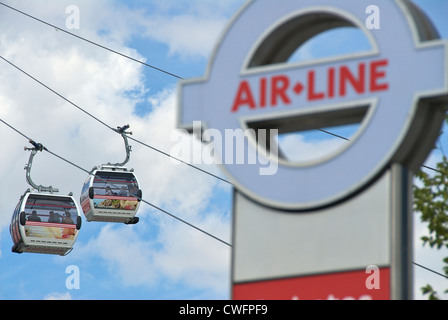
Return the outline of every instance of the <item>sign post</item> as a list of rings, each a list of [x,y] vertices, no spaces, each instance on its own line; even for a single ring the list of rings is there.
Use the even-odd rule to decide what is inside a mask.
[[[390,231],[391,237],[391,253],[392,261],[391,278],[393,281],[391,288],[391,297],[395,300],[408,300],[412,298],[412,242],[413,229],[412,226],[412,175],[406,168],[398,164],[393,164],[391,168],[392,179],[391,190],[392,207],[391,212],[392,227]]]
[[[282,0],[281,4],[272,0],[249,1],[233,19],[215,50],[204,78],[181,81],[179,86],[178,127],[193,132],[195,123],[201,122],[200,130],[212,132],[215,158],[235,187],[233,220],[232,297],[236,299],[411,299],[410,267],[411,255],[411,173],[419,167],[433,146],[444,118],[444,108],[448,103],[448,43],[438,39],[437,32],[421,10],[408,0],[377,0],[375,10],[381,10],[381,28],[367,28],[365,2],[352,0]],[[291,162],[282,155],[271,132],[286,133],[344,125],[360,123],[358,131],[343,147],[323,158],[306,162]],[[368,51],[299,63],[287,63],[288,59],[298,47],[316,35],[339,27],[353,27],[362,31],[372,47]]]

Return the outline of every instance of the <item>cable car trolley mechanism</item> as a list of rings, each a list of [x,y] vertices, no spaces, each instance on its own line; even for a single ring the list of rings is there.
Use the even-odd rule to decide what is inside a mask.
[[[102,165],[93,168],[83,186],[80,199],[81,206],[87,221],[116,222],[117,223],[134,224],[138,223],[139,218],[135,216],[138,210],[142,196],[142,192],[139,188],[138,181],[132,170],[123,166],[129,161],[131,149],[128,143],[126,134],[133,134],[125,131],[129,128],[129,124],[123,127],[118,127],[115,131],[122,135],[125,143],[126,153],[126,158],[122,163]]]
[[[32,180],[30,174],[33,159],[38,151],[47,150],[42,145],[31,140],[30,141],[34,148],[24,148],[32,151],[28,163],[25,167],[27,181],[33,188],[25,191],[15,209],[12,218],[10,226],[10,232],[13,242],[12,252],[19,253],[27,252],[34,253],[53,254],[65,256],[70,253],[77,238],[81,225],[81,218],[79,214],[80,210],[71,193],[67,195],[63,195],[55,194],[60,191],[52,186],[46,187],[40,185],[36,185]]]

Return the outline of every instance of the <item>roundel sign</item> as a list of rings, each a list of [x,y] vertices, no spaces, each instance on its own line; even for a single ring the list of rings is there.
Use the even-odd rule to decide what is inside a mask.
[[[210,129],[220,132],[223,139],[237,139],[227,132],[269,132],[272,128],[284,133],[356,123],[360,124],[357,133],[337,152],[316,161],[299,163],[289,162],[273,151],[274,139],[261,143],[261,135],[247,135],[243,140],[245,157],[256,161],[237,162],[238,150],[230,141],[221,142],[224,147],[214,151],[220,154],[224,170],[239,191],[263,205],[288,210],[309,210],[330,205],[357,193],[372,182],[394,161],[410,166],[420,165],[432,147],[440,129],[444,113],[441,106],[448,103],[448,43],[438,39],[437,32],[421,11],[408,0],[379,0],[375,2],[381,13],[381,27],[377,29],[366,28],[366,5],[364,1],[342,0],[257,0],[248,2],[231,22],[215,50],[204,78],[181,81],[179,87],[178,126],[191,131],[195,122],[200,121],[203,130]],[[370,43],[371,49],[367,51],[298,63],[287,63],[288,59],[299,46],[316,35],[337,27],[354,27],[362,31]],[[276,171],[272,174],[261,174],[268,164],[275,164]]]

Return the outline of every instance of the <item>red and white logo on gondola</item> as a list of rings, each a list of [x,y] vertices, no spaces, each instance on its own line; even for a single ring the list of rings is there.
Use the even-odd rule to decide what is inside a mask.
[[[427,152],[427,143],[422,143],[421,139],[434,139],[438,130],[427,131],[432,120],[436,121],[435,127],[440,126],[440,101],[448,96],[448,42],[439,40],[435,31],[420,11],[407,0],[377,0],[376,4],[381,10],[381,29],[368,30],[365,26],[365,3],[361,1],[305,0],[284,0],[280,1],[258,0],[249,2],[234,19],[223,36],[213,55],[205,78],[182,81],[180,85],[178,127],[193,130],[193,121],[201,121],[204,129],[215,128],[224,135],[225,129],[277,129],[281,132],[290,132],[357,122],[361,124],[357,133],[342,149],[318,161],[303,163],[291,163],[268,152],[260,152],[256,137],[250,137],[244,141],[248,156],[257,160],[255,164],[242,164],[223,162],[224,171],[240,191],[261,204],[286,210],[307,210],[329,205],[354,194],[376,179],[393,160],[412,166],[422,161]],[[300,45],[321,32],[342,26],[350,26],[361,29],[371,44],[371,51],[288,65],[287,60]],[[277,162],[278,169],[275,175],[260,175],[260,167],[271,161]],[[223,148],[221,158],[235,157],[234,151]]]

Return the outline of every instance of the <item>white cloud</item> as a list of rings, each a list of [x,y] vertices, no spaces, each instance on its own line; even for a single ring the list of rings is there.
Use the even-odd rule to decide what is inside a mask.
[[[149,12],[138,22],[145,30],[143,35],[162,43],[168,45],[170,54],[176,54],[182,57],[192,57],[199,56],[204,58],[208,57],[211,51],[229,20],[229,16],[246,1],[241,0],[223,1],[195,1],[158,2],[153,4],[155,8],[153,12]]]
[[[106,263],[108,271],[111,277],[117,277],[122,284],[128,286],[135,286],[140,285],[149,286],[153,284],[158,275],[152,266],[154,247],[150,240],[145,240],[132,229],[127,226],[114,226],[110,224],[103,227],[98,235],[90,240],[85,246],[81,244],[77,249],[76,257],[93,259],[94,256],[101,258]]]
[[[230,247],[196,230],[191,229],[180,223],[172,223],[171,227],[162,229],[158,240],[163,243],[164,249],[162,253],[158,255],[157,264],[167,277],[167,275],[179,282],[185,282],[190,285],[199,288],[204,288],[213,290],[217,293],[223,293],[223,288],[228,287],[230,280]],[[219,215],[208,213],[207,217],[201,221],[194,221],[195,225],[225,241],[230,242],[230,224],[228,219],[219,217]]]
[[[294,162],[301,162],[316,161],[335,153],[348,142],[338,138],[331,138],[320,140],[308,141],[303,135],[297,134],[293,135],[288,135],[279,139],[279,147],[289,161]]]
[[[173,18],[163,17],[155,17],[146,21],[146,35],[160,42],[169,44],[170,54],[177,54],[183,56],[194,56],[199,55],[203,57],[207,57],[216,42],[217,37],[222,29],[224,24],[224,20],[211,17],[197,17],[186,15],[181,15]]]
[[[72,300],[71,294],[68,292],[64,293],[54,292],[49,294],[44,297],[44,300]]]
[[[157,217],[157,213],[153,213],[150,217],[159,225],[160,231],[154,232],[147,220],[139,223],[138,233],[133,227],[117,225],[107,225],[103,227],[97,236],[92,238],[86,243],[79,243],[71,256],[76,261],[93,261],[98,258],[105,263],[109,276],[117,280],[125,287],[145,287],[149,289],[162,285],[177,284],[201,290],[211,291],[215,295],[219,295],[224,298],[229,284],[230,248],[200,232],[185,225],[178,221]],[[223,230],[229,230],[229,221],[211,214],[204,220],[194,221],[194,224],[213,234],[229,237]]]

